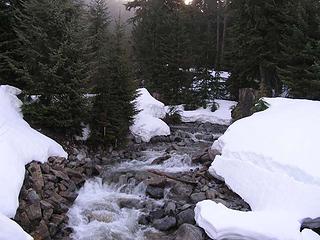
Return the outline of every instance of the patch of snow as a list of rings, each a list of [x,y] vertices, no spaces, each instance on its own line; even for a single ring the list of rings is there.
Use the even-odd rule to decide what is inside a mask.
[[[225,100],[215,100],[215,102],[218,106],[217,110],[213,112],[211,111],[210,107],[206,108],[207,109],[202,108],[196,109],[198,110],[188,111],[180,111],[181,119],[184,122],[209,122],[215,124],[225,125],[229,125],[230,124],[232,119],[231,114],[231,112],[233,108],[237,103],[237,102]]]
[[[226,133],[214,143],[212,147],[222,152],[221,156],[217,156],[209,170],[212,175],[220,176],[232,190],[239,194],[251,207],[253,213],[242,213],[234,211],[230,215],[230,211],[212,203],[204,203],[197,206],[197,214],[198,224],[213,236],[217,235],[219,240],[230,234],[243,233],[244,237],[237,239],[246,239],[261,240],[268,239],[281,240],[286,239],[301,240],[300,225],[304,218],[315,218],[320,216],[320,181],[318,143],[318,138],[320,134],[320,102],[316,101],[275,98],[264,98],[270,106],[266,111],[256,113],[250,117],[239,120],[230,126]],[[219,210],[221,215],[215,219],[204,213],[212,211],[211,209]],[[259,222],[265,219],[265,224],[260,224],[260,228],[254,227],[254,231],[246,232],[249,226],[255,226],[254,221]],[[225,218],[229,218],[228,229],[220,228],[220,223]],[[279,233],[276,227],[269,228],[275,222],[282,227],[283,231]],[[233,222],[232,217],[238,220]]]
[[[136,106],[137,110],[141,111],[156,118],[164,118],[166,115],[166,109],[164,104],[153,97],[151,95],[148,91],[148,90],[144,88],[137,89],[138,97],[136,100]]]
[[[33,238],[25,232],[23,230],[17,223],[10,219],[0,213],[0,239],[3,240],[8,240],[12,239],[17,240],[32,240]]]
[[[0,86],[0,213],[10,218],[14,217],[19,204],[18,197],[25,175],[25,165],[34,160],[35,161],[44,162],[51,156],[56,156],[67,157],[66,153],[58,143],[31,128],[27,122],[23,120],[20,108],[22,103],[16,96],[22,92],[18,89],[10,86]],[[16,239],[15,237],[6,239]]]
[[[305,240],[320,240],[320,235],[319,235],[313,231],[309,229],[304,229],[302,232],[302,239]]]
[[[84,125],[83,123],[82,128],[82,136],[75,136],[75,139],[78,141],[87,141],[89,139],[91,131],[90,128],[89,124]]]
[[[210,71],[210,72],[213,77],[218,77],[218,76],[224,79],[228,79],[229,78],[231,74],[229,72],[221,71],[215,71],[214,70]]]
[[[137,90],[139,95],[136,101],[136,108],[140,111],[135,117],[133,125],[129,128],[134,136],[139,138],[145,142],[149,142],[152,137],[159,136],[165,136],[170,135],[170,129],[168,125],[160,119],[165,117],[166,113],[166,109],[165,105],[161,102],[152,97],[146,88],[141,88]]]
[[[277,239],[286,240],[300,239],[300,223],[289,217],[288,214],[281,212],[266,212],[262,211],[244,212],[229,209],[220,203],[216,203],[210,200],[206,200],[197,204],[195,210],[195,218],[197,223],[200,227],[204,228],[209,237],[216,240],[222,240],[226,239],[231,240],[273,240]]]

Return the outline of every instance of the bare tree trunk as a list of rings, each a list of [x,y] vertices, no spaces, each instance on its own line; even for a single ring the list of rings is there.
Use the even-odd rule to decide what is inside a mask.
[[[262,63],[261,62],[259,66],[260,76],[260,97],[270,97],[272,96],[272,92],[270,84],[270,77],[268,73],[268,70],[264,67]]]
[[[224,15],[223,28],[223,32],[221,44],[221,49],[220,60],[220,64],[223,65],[224,59],[225,40],[226,38],[226,32],[228,20],[228,0],[225,1],[224,11]]]
[[[221,2],[222,1],[218,0],[217,5],[217,16],[216,37],[216,61],[215,65],[216,71],[219,70],[220,66],[219,62],[220,58],[220,16]]]

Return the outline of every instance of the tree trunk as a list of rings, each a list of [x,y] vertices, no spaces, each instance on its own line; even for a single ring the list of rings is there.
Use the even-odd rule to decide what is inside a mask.
[[[223,32],[221,44],[220,63],[220,65],[223,65],[224,59],[225,40],[226,38],[226,32],[228,20],[228,11],[227,13],[228,9],[227,10],[228,6],[228,0],[225,1],[224,13],[223,30]]]
[[[216,38],[216,53],[215,70],[218,71],[220,67],[220,62],[219,64],[220,56],[220,16],[221,2],[222,1],[218,0],[217,5],[217,15]]]
[[[270,78],[270,74],[268,74],[268,69],[266,67],[265,68],[261,62],[259,66],[260,76],[260,97],[270,97],[272,96],[271,83]]]

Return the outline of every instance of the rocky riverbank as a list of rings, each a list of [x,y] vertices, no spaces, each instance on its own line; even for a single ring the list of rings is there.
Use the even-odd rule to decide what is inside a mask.
[[[137,218],[132,220],[135,227],[125,235],[112,232],[112,239],[122,240],[137,239],[173,239],[196,240],[207,239],[202,230],[195,226],[193,210],[197,202],[207,199],[222,203],[228,207],[245,211],[249,210],[249,206],[238,196],[229,190],[224,183],[208,174],[207,169],[215,155],[208,150],[213,141],[225,131],[227,127],[210,124],[190,123],[175,126],[171,126],[172,135],[168,137],[155,137],[149,144],[142,143],[138,140],[130,144],[126,150],[116,151],[90,151],[84,146],[68,146],[69,159],[51,158],[46,164],[32,163],[27,166],[25,181],[20,194],[20,205],[15,220],[36,239],[70,239],[71,235],[76,239],[90,239],[85,237],[79,237],[77,231],[80,227],[86,227],[94,223],[110,224],[118,219],[120,213],[137,213]],[[114,205],[98,205],[106,202],[106,198],[98,200],[91,206],[79,207],[81,203],[82,191],[79,201],[75,201],[79,194],[79,190],[87,180],[98,176],[102,186],[106,186],[109,192],[106,196],[115,196],[109,199]],[[79,212],[75,214],[71,209],[78,208]],[[130,234],[138,234],[137,237],[130,238]],[[109,239],[98,236],[94,239]]]

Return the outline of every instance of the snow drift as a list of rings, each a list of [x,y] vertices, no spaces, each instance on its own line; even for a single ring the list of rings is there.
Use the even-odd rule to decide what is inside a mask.
[[[252,212],[246,213],[230,210],[219,204],[209,201],[200,202],[196,208],[196,221],[213,239],[243,239],[262,240],[266,239],[285,240],[300,240],[304,238],[300,231],[301,222],[306,218],[315,218],[320,216],[320,165],[318,149],[318,138],[320,134],[320,102],[316,101],[277,98],[271,99],[266,97],[265,101],[271,105],[267,110],[257,113],[252,116],[238,121],[231,125],[225,134],[214,143],[213,147],[221,152],[221,156],[217,156],[209,170],[211,174],[222,177],[230,188],[241,196],[252,207]]]
[[[166,111],[165,105],[161,102],[152,97],[146,88],[141,88],[137,90],[139,95],[136,101],[136,108],[140,111],[135,117],[134,123],[130,129],[132,133],[135,137],[139,137],[143,142],[149,142],[152,137],[157,136],[165,136],[170,135],[170,129],[168,125],[160,119],[165,117]]]
[[[0,170],[0,213],[10,218],[14,217],[19,204],[18,197],[24,179],[25,171],[25,165],[33,160],[41,162],[45,162],[50,156],[56,156],[67,157],[66,153],[59,144],[31,128],[23,119],[20,109],[22,103],[17,97],[21,90],[8,86],[0,86]],[[11,222],[4,220],[4,216],[1,216],[0,221],[6,221],[7,226]],[[18,230],[18,228],[12,225],[12,229]],[[15,237],[10,239],[16,239]]]
[[[230,124],[232,119],[231,114],[232,109],[237,103],[237,102],[225,100],[214,100],[217,105],[217,110],[213,112],[211,111],[210,107],[206,108],[207,109],[202,108],[192,111],[183,111],[185,110],[180,111],[181,119],[184,122],[209,122],[213,124],[228,125]]]

